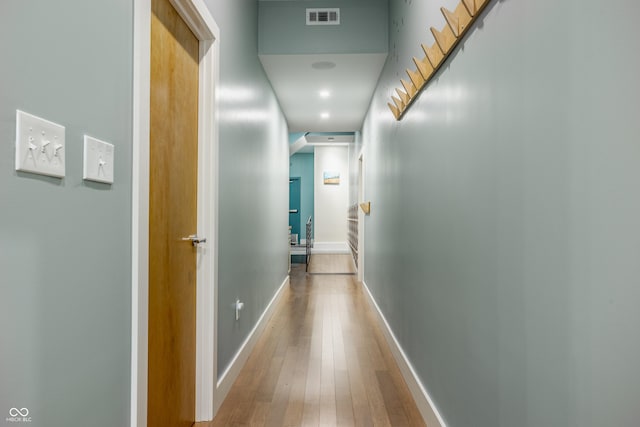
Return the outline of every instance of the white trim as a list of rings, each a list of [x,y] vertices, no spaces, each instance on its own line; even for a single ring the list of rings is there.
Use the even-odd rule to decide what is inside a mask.
[[[198,234],[207,237],[208,245],[200,249],[197,269],[196,412],[196,421],[204,421],[213,419],[214,384],[217,373],[217,342],[215,323],[215,302],[217,298],[217,258],[218,238],[217,234],[218,142],[218,117],[216,109],[216,89],[219,83],[219,29],[203,0],[169,0],[200,42],[198,142]],[[132,178],[132,330],[131,426],[145,427],[147,423],[148,304],[148,241],[149,189],[150,46],[151,0],[135,0],[134,11],[133,165]]]
[[[303,248],[297,247],[296,246],[295,250],[293,246],[289,254],[298,256],[302,255],[306,255],[306,248],[302,247]]]
[[[247,337],[227,368],[221,376],[217,384],[214,403],[214,413],[217,412],[226,397],[253,349],[258,339],[262,334],[282,297],[284,293],[285,286],[289,283],[290,277],[287,276],[272,298],[254,327]]]
[[[351,252],[347,242],[322,242],[314,241],[312,249],[312,254],[350,254]]]
[[[208,8],[203,0],[169,0],[176,10],[187,24],[198,40],[203,41],[210,41],[219,40],[219,29]]]
[[[304,134],[300,137],[296,141],[289,145],[289,156],[291,156],[296,153],[302,149],[307,145],[307,142]]]
[[[143,427],[147,425],[147,400],[148,330],[148,232],[149,210],[149,174],[150,62],[150,40],[151,0],[134,0],[134,49],[133,72],[133,124],[132,147],[132,312],[131,347],[131,414],[130,421],[132,427]]]
[[[418,377],[414,369],[399,343],[366,284],[362,282],[366,298],[376,315],[376,319],[381,328],[394,357],[424,420],[429,427],[446,427],[444,420],[437,409],[433,401]]]
[[[358,214],[358,258],[357,277],[359,281],[364,281],[365,255],[364,245],[365,235],[365,222],[366,216],[359,205],[365,201],[365,160],[364,147],[363,147],[358,157],[358,180],[357,184],[358,188],[357,195],[357,202],[358,206],[357,210]]]

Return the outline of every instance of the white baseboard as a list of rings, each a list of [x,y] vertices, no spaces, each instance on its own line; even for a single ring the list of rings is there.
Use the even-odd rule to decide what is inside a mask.
[[[312,254],[349,254],[350,250],[347,242],[322,242],[314,241],[312,249]]]
[[[433,401],[417,376],[414,369],[409,361],[385,318],[367,286],[364,282],[362,282],[367,300],[374,310],[378,322],[406,383],[427,426],[432,427],[447,427]]]
[[[215,415],[225,399],[259,338],[264,330],[276,307],[281,297],[283,296],[285,287],[289,282],[290,278],[287,276],[267,306],[255,325],[234,357],[229,366],[219,378],[214,396],[214,415]]]

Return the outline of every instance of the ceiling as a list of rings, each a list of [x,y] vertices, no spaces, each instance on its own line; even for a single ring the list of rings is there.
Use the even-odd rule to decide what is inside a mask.
[[[297,153],[315,153],[315,146],[346,146],[355,141],[355,132],[332,132],[314,133],[308,132],[289,145],[290,156]]]
[[[260,59],[276,94],[288,123],[290,132],[347,132],[360,130],[380,74],[387,56],[386,53],[364,54],[260,55]]]

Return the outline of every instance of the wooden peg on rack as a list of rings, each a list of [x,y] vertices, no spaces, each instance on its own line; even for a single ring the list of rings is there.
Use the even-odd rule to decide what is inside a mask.
[[[408,69],[407,68],[406,72],[409,77],[411,81],[417,89],[417,91],[421,91],[419,90],[424,86],[425,82],[425,80],[422,76],[422,75],[419,71],[415,71]]]
[[[445,18],[446,21],[456,38],[460,36],[460,25],[459,18],[455,14],[444,7],[441,7],[440,9]]]
[[[400,112],[401,114],[403,110],[404,111],[406,104],[402,102],[403,101],[394,96],[393,96],[391,97],[394,103]]]
[[[429,61],[426,57],[421,60],[413,56],[413,60],[418,70],[422,76],[426,83],[430,77],[434,70],[434,69]]]
[[[394,116],[396,120],[399,120],[400,114],[400,110],[394,105],[390,103],[387,103],[388,106]]]
[[[403,86],[405,90],[409,95],[410,98],[412,98],[416,95],[417,91],[417,89],[412,82],[408,82],[404,79],[400,79],[401,83]]]
[[[473,17],[477,16],[488,3],[491,0],[463,0],[463,2],[467,8],[469,12]],[[474,14],[473,12],[472,14],[470,9],[474,9]]]
[[[430,29],[435,39],[437,44],[444,55],[448,54],[451,49],[455,43],[457,39],[450,27],[447,25],[440,31],[435,28],[431,27]]]
[[[471,17],[475,16],[476,12],[477,12],[476,1],[474,0],[462,0],[462,3]]]
[[[406,105],[409,103],[410,99],[409,95],[403,91],[397,88],[395,90],[404,104]]]
[[[444,56],[442,52],[436,42],[430,47],[425,46],[427,45],[422,44],[422,48],[425,53],[426,57],[433,68],[436,70],[444,58]]]
[[[453,12],[450,11],[444,7],[441,7],[441,11],[443,14],[447,23],[451,29],[455,37],[458,38],[462,35],[467,27],[471,21],[472,17],[468,12],[466,8],[461,1]]]
[[[400,120],[406,110],[418,94],[426,85],[470,26],[472,22],[476,19],[490,0],[460,0],[454,11],[441,6],[441,11],[446,21],[446,25],[440,30],[431,26],[430,30],[434,37],[435,41],[431,46],[421,45],[426,57],[422,59],[412,57],[418,71],[409,69],[405,70],[411,82],[401,79],[404,90],[395,89],[400,98],[392,96],[393,103],[387,103],[397,121]]]

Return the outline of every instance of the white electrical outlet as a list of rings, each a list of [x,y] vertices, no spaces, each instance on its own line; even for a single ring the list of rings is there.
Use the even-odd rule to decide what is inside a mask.
[[[45,175],[61,178],[65,176],[65,127],[60,125],[24,112],[17,109],[16,120],[16,151],[15,166],[16,170]]]
[[[84,156],[83,179],[99,182],[112,184],[114,180],[114,145],[86,135],[84,135]]]
[[[244,302],[241,302],[238,298],[235,304],[234,303],[235,309],[235,315],[236,321],[239,320],[240,314],[240,309],[241,311],[244,307]]]

